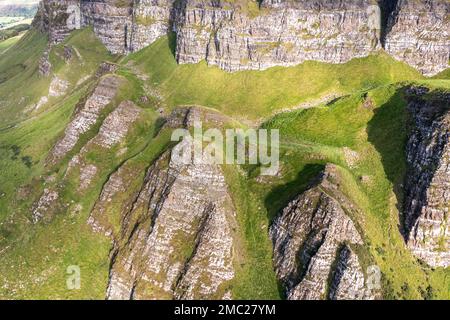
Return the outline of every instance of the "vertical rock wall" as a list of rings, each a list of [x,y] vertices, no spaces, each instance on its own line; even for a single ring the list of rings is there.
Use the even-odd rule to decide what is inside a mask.
[[[399,0],[395,9],[390,16],[387,27],[388,28],[385,45],[385,48],[388,53],[397,59],[403,61],[417,69],[425,75],[432,76],[448,68],[450,55],[450,2],[443,0]]]
[[[235,1],[237,2],[187,0],[185,11],[181,13],[177,22],[177,60],[181,63],[194,63],[205,59],[209,64],[216,65],[228,71],[234,71],[248,69],[263,69],[274,66],[286,66],[295,65],[308,60],[313,60],[334,63],[342,63],[356,57],[362,57],[379,48],[379,42],[381,19],[379,7],[367,1],[263,1],[260,9],[255,1]]]
[[[408,246],[417,257],[434,267],[450,267],[450,225],[449,221],[450,195],[450,95],[446,93],[437,94],[428,92],[427,88],[413,88],[408,91],[410,101],[408,106],[413,118],[413,128],[407,143],[407,156],[408,170],[405,183],[405,202],[404,206],[405,218],[405,234]]]
[[[204,60],[227,71],[250,70],[260,70],[275,66],[291,66],[310,60],[332,63],[342,63],[357,57],[364,57],[384,47],[392,56],[411,65],[426,75],[433,75],[447,68],[450,53],[449,22],[449,2],[444,0],[401,0],[395,5],[388,1],[360,0],[310,0],[306,1],[274,0],[264,0],[260,3],[253,0],[177,0],[100,0],[96,1],[84,0],[43,0],[35,24],[48,31],[52,43],[60,42],[71,30],[92,24],[95,32],[112,53],[127,53],[140,50],[171,31],[177,32],[176,56],[178,63],[194,63]]]

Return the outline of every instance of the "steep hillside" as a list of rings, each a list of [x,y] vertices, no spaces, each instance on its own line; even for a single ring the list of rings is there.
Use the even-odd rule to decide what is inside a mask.
[[[404,61],[428,76],[434,75],[447,68],[450,51],[448,32],[450,3],[445,0],[384,1],[368,0],[335,1],[321,0],[298,1],[286,0],[279,1],[229,0],[212,1],[194,0],[131,1],[46,0],[41,3],[34,25],[47,32],[51,43],[59,43],[72,30],[87,26],[93,26],[95,33],[112,53],[126,53],[139,51],[171,31],[177,32],[175,53],[178,63],[196,63],[205,59],[209,65],[215,65],[227,71],[250,70],[261,70],[276,66],[290,66],[311,60],[332,63],[342,63],[358,57],[365,57],[382,49],[400,61]]]
[[[379,49],[386,30],[348,29],[372,11],[356,6],[357,2],[313,1],[308,5],[295,1],[263,1],[260,7],[252,2],[223,2],[179,1],[173,6],[184,14],[176,17],[166,1],[141,1],[138,7],[127,1],[43,1],[33,29],[0,56],[0,298],[123,299],[450,299],[450,284],[448,222],[448,114],[450,83],[447,70],[428,80],[420,72]],[[262,164],[228,165],[197,163],[181,165],[171,158],[184,144],[170,141],[173,129],[192,129],[195,120],[202,120],[204,128],[278,129],[280,134],[280,166],[274,176],[261,175]],[[271,44],[256,57],[250,50],[201,51],[210,34],[217,36],[218,49],[231,33],[233,41],[227,48],[271,38],[270,32],[258,34],[265,19],[286,16],[282,29],[300,12],[308,12],[309,20],[298,23],[317,35],[319,40],[307,37],[293,45],[292,51],[304,50],[307,42],[318,61],[303,61],[304,54],[286,55]],[[335,37],[322,41],[331,30],[323,28],[325,12],[331,21],[349,20]],[[80,270],[81,286],[76,291],[66,284],[72,268]],[[345,46],[335,49],[348,41],[361,45],[355,53]],[[246,68],[240,65],[241,53],[251,55]],[[252,28],[247,35],[229,28]],[[367,7],[377,4],[372,1],[360,1]],[[379,19],[389,25],[390,14]],[[373,49],[364,47],[374,37]],[[49,19],[50,12],[65,12]],[[215,23],[213,32],[204,26]],[[67,15],[75,17],[68,26]],[[281,44],[288,35],[280,33]],[[80,10],[80,19],[72,15]],[[408,2],[399,1],[396,8]]]

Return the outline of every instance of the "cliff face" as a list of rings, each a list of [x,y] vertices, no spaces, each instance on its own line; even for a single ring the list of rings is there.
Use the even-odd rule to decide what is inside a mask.
[[[126,185],[139,176],[130,163],[125,163],[107,182],[89,220],[94,229],[112,236],[115,245],[112,254],[110,276],[107,292],[107,299],[203,299],[207,298],[214,299],[230,298],[229,285],[235,274],[233,264],[234,236],[233,232],[236,228],[235,211],[220,166],[207,164],[180,164],[173,160],[171,154],[183,147],[184,141],[175,147],[173,151],[164,152],[146,171],[145,177],[136,193],[129,199],[124,201],[119,233],[113,233],[107,223],[102,223],[113,200],[126,190]],[[169,125],[187,123],[189,111],[176,114],[179,120],[170,118]]]
[[[33,25],[40,30],[49,34],[49,44],[56,44],[64,40],[64,38],[73,30],[81,28],[80,1],[74,0],[46,0],[40,2],[36,16],[33,22]]]
[[[274,262],[277,276],[285,288],[288,299],[316,300],[321,299],[373,299],[377,293],[370,290],[366,284],[364,271],[353,248],[364,244],[353,222],[346,212],[353,212],[351,203],[339,190],[337,186],[338,173],[335,167],[328,165],[319,182],[315,185],[292,201],[275,220],[270,228],[270,233],[274,246]]]
[[[133,19],[132,34],[131,38],[130,51],[137,51],[151,44],[160,37],[165,35],[171,31],[172,26],[175,14],[176,13],[174,0],[141,0],[134,4]]]
[[[133,0],[127,0],[119,1],[109,0],[97,1],[84,0],[80,1],[82,26],[93,26],[95,32],[99,38],[112,53],[118,53],[127,52],[130,46],[132,26],[132,6]]]
[[[410,102],[408,106],[413,118],[413,129],[407,144],[407,154],[408,170],[405,185],[405,234],[408,246],[416,256],[430,265],[435,267],[439,266],[446,267],[450,266],[450,228],[448,219],[450,199],[450,113],[450,94],[432,94],[428,97],[426,88],[413,88],[408,91]]]
[[[448,17],[449,3],[443,0],[399,1],[395,8],[384,1],[362,0],[343,1],[319,0],[303,1],[265,0],[260,3],[251,0],[225,1],[185,0],[181,1],[167,0],[118,1],[112,0],[95,1],[83,0],[67,0],[63,1],[43,0],[35,23],[48,32],[53,43],[59,42],[72,30],[82,26],[93,25],[95,32],[112,53],[126,53],[140,50],[172,30],[177,33],[176,54],[178,63],[194,63],[204,60],[227,71],[248,70],[259,70],[274,66],[291,66],[310,60],[332,63],[342,63],[357,57],[365,57],[385,45],[386,51],[398,59],[406,62],[427,75],[433,75],[448,67],[450,44],[448,35],[449,23]]]
[[[206,59],[209,64],[217,65],[226,70],[231,71],[246,69],[263,69],[278,65],[286,66],[298,64],[306,60],[313,60],[334,63],[342,63],[356,57],[363,57],[379,47],[380,23],[380,12],[378,6],[373,6],[370,1],[263,1],[260,10],[256,2],[248,1],[239,1],[231,3],[224,1],[210,1],[188,0],[184,11],[177,22],[177,58],[180,63],[191,63]]]
[[[448,63],[450,55],[450,21],[449,17],[450,13],[450,2],[441,0],[428,1],[424,0],[419,1],[415,0],[399,0],[396,8],[390,16],[388,24],[388,30],[385,47],[387,52],[394,57],[411,65],[426,75],[434,75],[448,68]]]

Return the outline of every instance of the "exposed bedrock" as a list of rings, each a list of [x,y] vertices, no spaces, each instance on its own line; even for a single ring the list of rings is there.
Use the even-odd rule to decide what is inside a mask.
[[[188,142],[181,142],[173,150],[166,151],[148,168],[137,192],[123,196],[130,182],[139,178],[139,169],[126,162],[109,178],[91,215],[89,222],[96,231],[103,232],[112,237],[114,244],[107,295],[107,299],[201,299],[205,298],[220,299],[230,297],[230,282],[234,277],[234,234],[236,227],[235,210],[220,166],[208,164],[180,164],[173,160],[172,154]],[[117,197],[129,198],[123,201],[119,231],[114,233],[106,221],[112,204]],[[167,126],[187,124],[186,112],[175,113],[178,119],[169,119]]]
[[[128,52],[129,50],[132,34],[132,8],[133,0],[122,0],[120,1],[114,0],[92,1],[86,0],[80,0],[80,13],[82,26],[93,26],[94,32],[107,48],[113,53],[121,53]]]
[[[408,246],[417,257],[434,267],[450,267],[450,229],[448,220],[450,201],[450,145],[449,141],[450,131],[450,93],[429,93],[427,88],[414,87],[408,90],[409,109],[412,119],[412,130],[409,137],[406,150],[408,167],[405,182],[404,223],[405,235]]]
[[[51,151],[47,160],[48,163],[53,164],[58,162],[68,154],[77,144],[81,136],[90,130],[96,123],[102,111],[109,104],[110,104],[117,91],[120,81],[116,76],[106,76],[100,80],[97,86],[93,92],[74,114],[73,118],[66,128],[64,134],[55,145]]]
[[[175,31],[177,35],[175,53],[178,63],[194,63],[204,60],[225,70],[230,71],[255,69],[259,70],[274,66],[291,66],[309,60],[333,63],[342,63],[357,57],[364,57],[379,49],[384,45],[387,52],[396,58],[409,64],[427,75],[433,75],[447,68],[450,48],[449,35],[449,2],[444,0],[412,0],[390,1],[356,0],[345,1],[317,0],[304,1],[264,0],[260,3],[249,0],[228,1],[194,0],[158,0],[126,1],[106,0],[101,1],[75,0],[58,1],[44,0],[34,24],[49,33],[52,42],[60,42],[71,30],[84,26],[92,25],[95,32],[112,53],[126,53],[140,50],[171,31]]]
[[[81,28],[80,1],[74,0],[44,0],[40,2],[38,10],[33,23],[34,27],[49,34],[49,44],[56,44],[64,40],[64,38],[73,30]]]
[[[319,180],[309,189],[288,204],[270,226],[270,234],[274,247],[274,263],[277,276],[285,289],[287,298],[295,300],[342,299],[374,299],[377,293],[368,285],[366,277],[355,250],[364,243],[348,212],[355,212],[354,207],[344,195],[340,192],[336,180],[340,178],[337,169],[332,165],[328,165]]]
[[[102,152],[108,153],[110,149],[124,141],[132,126],[138,119],[142,110],[130,101],[123,101],[118,107],[107,116],[101,125],[98,133],[84,145],[78,153],[70,159],[64,178],[65,183],[68,175],[76,174],[78,182],[78,191],[82,192],[88,189],[93,181],[98,178],[100,169],[94,164],[88,161],[86,154],[94,148],[101,148]],[[64,183],[54,184],[54,177],[50,176],[44,184],[44,190],[39,199],[32,205],[32,219],[33,223],[37,223],[43,220],[49,222],[56,213],[66,210],[68,206],[64,206],[59,203],[60,197],[60,192],[64,187]],[[74,143],[78,143],[79,139],[76,135],[71,135]],[[74,128],[74,121],[68,126]],[[64,138],[55,147],[61,147],[61,142]]]

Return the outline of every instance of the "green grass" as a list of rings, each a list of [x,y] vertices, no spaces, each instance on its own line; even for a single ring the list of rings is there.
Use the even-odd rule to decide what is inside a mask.
[[[55,74],[71,83],[66,96],[53,99],[38,112],[22,112],[31,104],[47,93],[50,80],[37,75],[37,62],[46,47],[46,37],[31,30],[0,56],[0,182],[0,253],[0,294],[0,298],[104,298],[108,275],[110,242],[104,237],[93,233],[86,221],[108,176],[124,163],[141,179],[147,166],[169,146],[169,130],[154,136],[159,124],[157,109],[164,107],[167,111],[181,105],[198,105],[212,108],[233,118],[236,126],[261,123],[263,127],[280,129],[281,138],[281,170],[279,176],[261,178],[257,166],[223,166],[224,172],[237,213],[239,227],[236,252],[236,276],[232,288],[235,298],[278,299],[282,297],[273,271],[271,242],[268,237],[268,228],[272,219],[289,201],[307,188],[309,182],[330,162],[339,166],[341,190],[360,208],[360,214],[353,218],[364,232],[365,250],[357,250],[364,267],[376,263],[383,271],[384,297],[405,299],[426,297],[450,299],[450,271],[442,269],[433,270],[418,263],[406,248],[398,230],[399,214],[397,206],[402,197],[400,185],[406,168],[404,150],[408,120],[402,88],[409,82],[425,85],[435,90],[450,89],[446,71],[433,79],[425,79],[412,69],[382,53],[340,65],[308,62],[295,67],[228,73],[202,63],[191,65],[177,65],[173,55],[173,36],[162,38],[149,47],[120,60],[109,54],[89,28],[75,32],[62,44],[53,48],[50,57]],[[121,65],[117,73],[122,79],[119,92],[93,129],[83,136],[74,150],[58,167],[48,169],[44,165],[47,154],[63,131],[79,101],[85,98],[97,80],[93,76],[80,85],[79,80],[93,75],[104,59]],[[82,159],[99,167],[98,176],[87,191],[79,193],[77,172],[64,176],[69,158],[76,153],[97,133],[103,119],[123,100],[132,100],[142,108],[142,116],[125,141],[126,153],[118,155],[118,147],[107,151],[92,146]],[[54,172],[57,180],[46,184],[61,191],[61,204],[67,207],[46,223],[30,225],[30,207],[43,190],[45,177]],[[73,291],[66,289],[66,268],[70,265],[80,265],[82,274],[82,289]],[[108,207],[107,223],[117,232],[120,226],[120,212],[122,195]],[[342,98],[315,107],[275,115],[278,111],[322,98],[332,99],[336,94]],[[75,53],[69,65],[63,59],[64,45],[74,48],[80,53],[81,58]],[[352,165],[345,159],[348,149],[358,153],[357,161]],[[82,210],[75,214],[73,209],[76,203],[82,204]],[[139,186],[130,182],[129,194]]]
[[[85,298],[102,299],[105,294],[109,267],[108,254],[111,247],[110,241],[100,234],[94,234],[86,221],[109,175],[113,172],[124,162],[144,153],[148,149],[158,150],[159,143],[151,143],[154,135],[157,115],[155,111],[147,108],[142,110],[139,120],[134,124],[122,145],[118,145],[108,150],[95,146],[87,147],[82,159],[85,163],[94,164],[98,169],[97,177],[86,191],[78,191],[77,167],[66,175],[67,158],[54,174],[57,178],[56,182],[45,182],[46,187],[57,189],[60,195],[59,205],[64,211],[37,225],[30,225],[30,204],[39,197],[43,189],[42,175],[46,177],[53,172],[53,168],[46,168],[43,163],[47,153],[65,126],[79,98],[86,94],[86,87],[73,94],[63,103],[37,117],[21,123],[18,127],[8,130],[1,135],[0,144],[6,146],[0,156],[0,164],[4,170],[0,180],[5,197],[1,198],[0,225],[0,247],[9,249],[12,244],[13,249],[6,251],[2,256],[8,264],[0,263],[0,282],[9,285],[0,289],[0,296],[4,298]],[[82,290],[68,290],[66,286],[66,268],[72,265],[81,266]],[[20,149],[21,154],[30,155],[34,160],[32,168],[28,168],[20,159],[13,159],[15,148],[9,147],[12,140]],[[136,90],[124,79],[120,97],[112,102],[109,112],[123,100],[132,98],[127,94]],[[86,143],[98,132],[99,124],[89,132],[89,137],[82,137]],[[17,186],[24,190],[18,193],[27,193],[25,197],[18,196]],[[128,147],[125,153],[117,153],[122,146]],[[81,205],[81,211],[76,211],[76,203]],[[81,143],[74,152],[79,151],[83,145]]]

